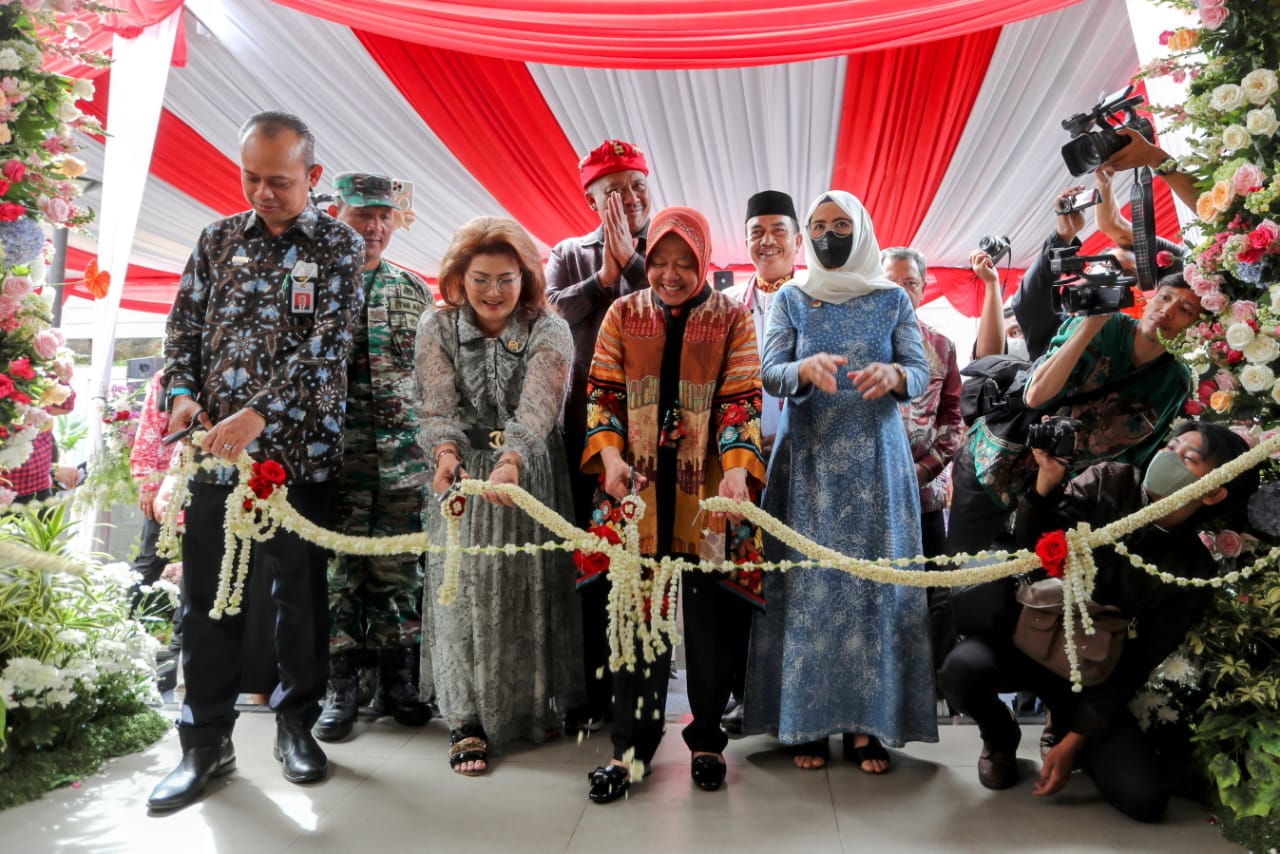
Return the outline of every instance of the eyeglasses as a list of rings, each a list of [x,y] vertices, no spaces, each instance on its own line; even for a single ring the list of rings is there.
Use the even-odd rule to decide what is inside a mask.
[[[807,225],[811,238],[815,239],[821,236],[830,230],[839,235],[847,235],[852,233],[852,223],[850,219],[841,217],[836,219],[830,223],[823,221],[812,221]]]
[[[486,276],[475,274],[469,274],[466,278],[468,284],[478,289],[483,290],[495,288],[505,291],[512,290],[519,286],[521,279],[520,275],[504,276],[494,280]]]

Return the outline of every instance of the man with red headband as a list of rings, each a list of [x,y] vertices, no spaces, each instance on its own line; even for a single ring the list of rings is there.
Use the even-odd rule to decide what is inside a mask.
[[[647,287],[643,259],[650,214],[647,161],[643,152],[632,144],[619,140],[606,140],[578,163],[587,205],[600,216],[601,226],[585,236],[564,239],[553,249],[546,266],[547,296],[569,324],[574,338],[574,357],[563,421],[566,448],[569,454],[575,521],[584,527],[589,524],[597,477],[579,474],[578,459],[585,445],[587,377],[599,328],[609,306],[619,297]],[[610,707],[610,681],[596,675],[608,662],[607,625],[604,620],[608,584],[595,584],[583,587],[585,665],[588,685],[588,708],[570,711],[569,725],[588,724],[589,729],[599,729]]]

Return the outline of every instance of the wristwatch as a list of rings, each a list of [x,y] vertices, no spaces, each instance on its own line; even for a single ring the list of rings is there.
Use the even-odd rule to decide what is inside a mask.
[[[900,364],[895,362],[889,364],[897,373],[902,380],[905,388],[908,382],[908,377],[906,369]]]

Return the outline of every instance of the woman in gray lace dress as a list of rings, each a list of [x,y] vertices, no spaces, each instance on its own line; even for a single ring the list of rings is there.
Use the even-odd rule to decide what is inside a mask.
[[[433,489],[441,496],[457,475],[519,485],[559,512],[571,516],[562,438],[557,424],[572,356],[572,340],[567,324],[547,307],[543,271],[533,241],[520,225],[508,218],[479,217],[459,229],[441,265],[440,288],[448,307],[422,317],[417,333],[416,374],[419,397],[420,443],[437,463]],[[450,766],[461,775],[477,775],[487,770],[487,749],[515,740],[542,741],[558,732],[560,711],[582,695],[580,610],[574,593],[576,569],[563,551],[543,551],[533,554],[464,556],[456,599],[447,606],[436,601],[444,570],[444,555],[431,553],[424,592],[423,686],[433,681],[437,703],[451,730]],[[461,519],[463,546],[536,543],[550,538],[549,533],[500,495],[470,500]],[[444,542],[447,530],[439,502],[428,501],[423,521],[433,542]]]

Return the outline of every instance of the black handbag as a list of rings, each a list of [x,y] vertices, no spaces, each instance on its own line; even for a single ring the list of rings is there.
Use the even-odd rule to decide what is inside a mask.
[[[959,373],[967,378],[962,385],[960,408],[964,423],[970,427],[979,417],[1014,411],[1027,411],[1022,402],[1022,393],[1031,371],[1032,363],[1026,360],[1006,355],[990,355],[972,361]]]

